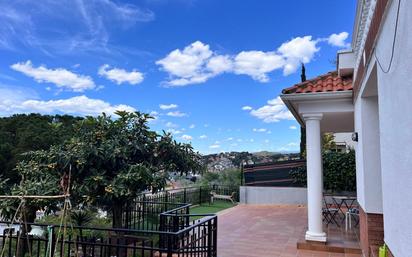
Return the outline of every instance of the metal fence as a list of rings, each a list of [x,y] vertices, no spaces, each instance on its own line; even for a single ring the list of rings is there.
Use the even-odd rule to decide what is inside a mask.
[[[151,230],[115,229],[88,227],[80,227],[74,226],[68,228],[65,234],[60,227],[35,224],[29,224],[27,225],[40,227],[43,231],[43,235],[32,235],[11,229],[4,231],[0,238],[0,247],[3,257],[50,257],[54,256],[61,257],[150,257],[166,256],[168,257],[181,256],[199,256],[215,257],[217,253],[217,219],[216,215],[209,215],[190,221],[189,216],[195,215],[188,215],[183,218],[170,212],[167,220],[172,220],[171,224],[182,219],[189,221],[175,226],[168,224],[159,225],[166,230],[157,231]],[[6,223],[0,222],[1,225]]]
[[[163,191],[153,194],[141,194],[133,201],[127,204],[122,211],[123,215],[122,222],[124,228],[150,230],[159,230],[160,218],[160,214],[176,208],[186,206],[183,208],[179,208],[180,212],[179,214],[189,214],[189,208],[188,204],[192,205],[210,204],[211,194],[212,191],[221,195],[231,195],[235,192],[235,201],[239,201],[239,186],[211,185],[213,186],[191,187]]]
[[[213,214],[190,214],[190,206],[195,205],[209,203],[212,190],[218,194],[231,195],[234,191],[238,201],[240,188],[232,186],[223,186],[217,185],[208,187],[193,187],[164,191],[154,194],[141,194],[133,201],[124,207],[122,221],[125,228],[104,228],[69,226],[64,230],[61,226],[29,223],[10,226],[10,222],[0,221],[5,228],[0,236],[0,245],[1,257],[164,257],[186,256],[205,257],[217,257],[217,216]],[[24,230],[30,233],[21,232]]]

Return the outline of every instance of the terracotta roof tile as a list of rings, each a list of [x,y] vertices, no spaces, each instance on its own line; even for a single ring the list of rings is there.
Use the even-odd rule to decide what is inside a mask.
[[[352,77],[342,77],[338,76],[337,71],[332,71],[334,72],[329,72],[325,74],[295,85],[291,87],[282,90],[282,94],[293,94],[310,93],[325,92],[348,91],[353,90],[352,83]]]

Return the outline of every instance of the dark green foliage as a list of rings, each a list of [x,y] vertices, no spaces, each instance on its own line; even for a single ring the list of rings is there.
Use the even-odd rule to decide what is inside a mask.
[[[225,170],[218,172],[205,172],[202,177],[201,179],[201,183],[203,186],[212,185],[226,185],[236,187],[240,186],[241,178],[241,173],[240,169],[225,169]]]
[[[307,173],[306,166],[302,166],[302,167],[295,168],[290,171],[289,173],[291,178],[293,178],[293,185],[297,187],[306,187],[307,185]]]
[[[327,152],[323,153],[323,164],[324,186],[324,190],[335,192],[349,191],[352,192],[356,191],[356,175],[355,158],[355,154],[354,150],[350,150],[348,153],[332,152]],[[290,174],[294,179],[294,183],[298,186],[306,185],[306,167],[303,167],[292,170]]]
[[[356,173],[355,154],[355,150],[351,150],[347,153],[329,152],[323,154],[324,172],[324,189],[334,192],[345,191],[356,191]]]
[[[72,211],[70,215],[71,221],[72,224],[76,226],[88,226],[91,222],[93,220],[94,216],[91,212],[82,210],[75,210],[77,211]]]
[[[0,118],[0,175],[8,179],[9,184],[17,183],[20,179],[14,170],[18,161],[22,160],[24,158],[20,155],[28,151],[42,150],[46,150],[52,145],[59,144],[72,137],[74,132],[73,124],[82,119],[82,118],[65,115],[55,115],[55,116],[35,114],[19,114],[8,117]]]

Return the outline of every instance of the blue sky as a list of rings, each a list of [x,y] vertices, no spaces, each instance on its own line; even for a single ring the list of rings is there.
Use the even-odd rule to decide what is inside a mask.
[[[96,115],[101,112],[113,113],[115,109],[136,110],[151,113],[155,118],[150,124],[153,129],[171,131],[179,141],[191,142],[196,149],[203,153],[226,151],[297,151],[299,139],[298,125],[278,97],[282,89],[300,81],[300,63],[305,62],[308,79],[335,69],[333,62],[339,49],[347,48],[350,42],[355,10],[355,0],[292,1],[218,0],[168,0],[124,1],[104,0],[50,1],[12,1],[0,0],[0,104],[0,116],[8,116],[15,113],[37,112],[46,114],[65,113],[76,115]]]

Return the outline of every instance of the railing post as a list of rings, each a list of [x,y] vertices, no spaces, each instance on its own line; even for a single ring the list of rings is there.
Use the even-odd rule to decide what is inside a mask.
[[[184,188],[184,201],[182,202],[187,203],[187,195],[186,188]]]
[[[209,220],[207,226],[207,231],[208,229],[207,234],[208,232],[207,241],[208,241],[207,244],[207,249],[208,255],[206,256],[213,256],[212,253],[212,249],[213,245],[212,241],[213,237],[212,239],[213,234],[212,231],[212,226],[211,221],[213,220]]]
[[[216,215],[213,220],[213,234],[212,232],[213,236],[213,256],[217,257],[217,238],[218,222],[218,218]]]
[[[200,185],[199,190],[199,205],[201,205],[202,199],[202,188]]]
[[[50,251],[50,255],[49,255],[50,257],[54,256],[54,251],[56,247],[56,240],[57,242],[56,238],[54,226],[51,226],[51,230],[50,228],[49,233],[51,233],[51,236],[49,236],[49,240],[51,240],[51,243],[49,244],[51,248]],[[64,256],[64,253],[62,253],[62,256]],[[60,242],[63,244],[64,244],[64,242]]]
[[[188,227],[190,222],[190,217],[188,216],[187,215],[185,219],[186,227]],[[184,214],[188,214],[186,215],[190,214],[190,208],[188,205],[186,208],[186,213]]]
[[[171,234],[168,234],[167,237],[167,257],[173,257],[173,250],[172,243],[172,239],[171,237],[175,235]]]

